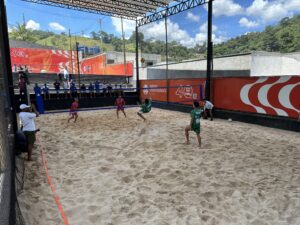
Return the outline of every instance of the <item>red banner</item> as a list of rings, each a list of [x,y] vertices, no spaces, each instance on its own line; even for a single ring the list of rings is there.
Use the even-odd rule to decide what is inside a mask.
[[[66,65],[69,69],[69,73],[77,73],[76,64],[77,61],[76,52],[72,52],[72,60],[71,57],[71,51],[41,49],[17,48],[11,48],[10,51],[12,66],[12,71],[15,72],[21,66],[27,65],[28,69],[30,73],[57,73],[63,70]],[[72,62],[73,64],[73,72],[72,69]]]
[[[106,55],[102,54],[104,55],[99,55],[94,57],[83,59],[81,62],[81,70],[82,74],[87,74],[87,75],[91,74],[96,75],[108,75],[123,76],[132,77],[133,73],[133,63],[129,62],[127,62],[125,66],[124,63],[120,64],[107,64],[106,61]]]
[[[278,116],[282,116],[294,118],[298,118],[300,111],[300,76],[283,76],[281,77],[230,78],[213,78],[212,83],[213,90],[212,93],[213,99],[212,101],[216,108],[222,109],[256,113]],[[180,79],[176,80],[169,80],[169,102],[173,102],[185,104],[191,104],[193,100],[204,98],[205,83],[205,79]],[[141,98],[151,97],[153,100],[160,101],[167,101],[166,80],[145,80],[140,82],[141,88],[156,88],[154,89],[145,89],[141,91]]]

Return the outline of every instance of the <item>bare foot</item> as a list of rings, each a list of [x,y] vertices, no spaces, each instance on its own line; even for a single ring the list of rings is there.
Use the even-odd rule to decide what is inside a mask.
[[[186,141],[185,144],[188,145],[191,143],[188,141]]]

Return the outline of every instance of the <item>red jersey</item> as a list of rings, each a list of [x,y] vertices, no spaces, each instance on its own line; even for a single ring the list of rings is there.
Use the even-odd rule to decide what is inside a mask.
[[[76,111],[78,107],[78,102],[74,101],[71,106],[70,112],[71,111]]]
[[[115,104],[119,107],[123,107],[125,104],[125,102],[123,98],[117,98]]]

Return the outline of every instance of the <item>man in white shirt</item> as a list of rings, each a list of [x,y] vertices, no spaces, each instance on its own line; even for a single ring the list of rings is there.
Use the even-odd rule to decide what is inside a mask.
[[[69,73],[67,67],[67,65],[64,69],[64,85],[66,83],[68,88],[70,88],[70,83],[69,85],[70,80],[69,77],[70,79]]]
[[[207,119],[207,111],[209,114],[211,122],[213,119],[212,108],[213,110],[214,105],[209,101],[205,99],[204,100],[204,118]]]
[[[31,161],[32,159],[32,153],[34,144],[36,139],[35,135],[36,131],[36,127],[35,124],[34,119],[39,115],[34,105],[31,107],[25,104],[21,104],[20,107],[21,111],[19,115],[21,124],[22,126],[22,130],[25,135],[27,139],[28,157],[28,161]],[[32,114],[32,109],[35,112],[33,113]]]

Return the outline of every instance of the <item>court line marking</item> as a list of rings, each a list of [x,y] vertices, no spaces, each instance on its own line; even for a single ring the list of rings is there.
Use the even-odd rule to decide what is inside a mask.
[[[46,163],[46,160],[44,156],[44,147],[43,142],[39,139],[38,139],[41,149],[41,154],[44,170],[45,170],[48,182],[48,183],[53,194],[54,199],[56,203],[58,209],[60,213],[62,218],[65,225],[69,225],[69,223],[67,217],[65,213],[62,205],[60,201],[59,197],[56,193],[55,188],[53,184],[50,176],[48,170]]]

